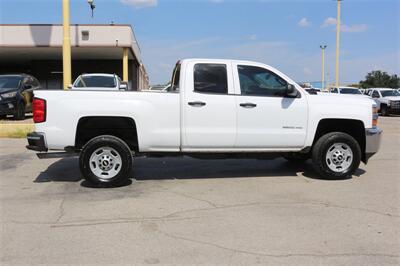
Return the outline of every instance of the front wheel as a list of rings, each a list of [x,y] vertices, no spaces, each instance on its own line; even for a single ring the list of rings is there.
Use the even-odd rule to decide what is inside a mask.
[[[90,182],[97,185],[102,185],[111,186],[120,184],[128,179],[132,169],[132,154],[130,149],[124,141],[114,136],[106,135],[102,135],[94,138],[87,143],[82,150],[79,159],[80,169],[83,176]]]
[[[386,105],[382,105],[381,110],[380,111],[382,116],[388,116],[389,114],[388,107]]]
[[[314,168],[318,174],[326,178],[333,179],[339,179],[349,177],[358,169],[361,158],[361,150],[357,141],[351,136],[345,133],[339,132],[334,132],[324,135],[318,139],[313,148],[312,153],[312,157]]]

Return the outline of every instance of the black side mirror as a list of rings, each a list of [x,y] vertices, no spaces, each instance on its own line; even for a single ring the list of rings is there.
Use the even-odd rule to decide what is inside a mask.
[[[288,84],[286,90],[286,96],[291,98],[295,98],[297,97],[299,92],[298,92],[293,84]]]

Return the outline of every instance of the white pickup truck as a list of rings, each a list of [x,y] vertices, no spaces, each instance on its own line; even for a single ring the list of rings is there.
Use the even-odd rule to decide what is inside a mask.
[[[351,176],[359,166],[361,160],[365,163],[378,151],[382,132],[377,126],[378,115],[375,104],[372,100],[362,97],[342,97],[330,94],[310,95],[291,79],[276,69],[264,64],[246,61],[203,59],[187,59],[178,62],[173,72],[171,91],[165,93],[121,91],[76,91],[43,90],[35,91],[33,116],[35,123],[35,131],[28,135],[28,149],[39,151],[39,158],[53,157],[72,154],[80,156],[80,168],[84,177],[95,184],[113,185],[131,177],[133,156],[176,156],[184,155],[200,158],[273,158],[282,156],[292,161],[303,161],[312,158],[317,174],[327,178],[340,178]]]

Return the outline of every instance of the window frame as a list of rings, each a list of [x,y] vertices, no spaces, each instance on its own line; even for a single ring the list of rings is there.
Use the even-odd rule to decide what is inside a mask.
[[[263,95],[259,94],[251,95],[242,94],[242,90],[240,82],[240,78],[239,69],[240,66],[251,67],[255,67],[260,68],[271,74],[276,76],[285,81],[287,85],[292,84],[291,82],[275,71],[265,66],[259,65],[247,64],[239,62],[240,63],[235,63],[233,66],[233,70],[235,73],[236,79],[236,83],[238,87],[238,90],[235,90],[235,95],[237,96],[250,97],[259,97],[278,98],[282,98],[280,99],[286,98],[290,98],[283,95],[275,95],[277,96],[271,95]],[[302,93],[296,88],[294,88],[298,91],[298,95],[297,98],[301,98],[302,97]]]
[[[192,93],[202,94],[213,95],[231,95],[233,94],[229,93],[229,74],[230,68],[229,70],[229,65],[225,63],[204,62],[203,62],[198,62],[200,63],[194,63],[192,67],[193,76],[192,74],[193,80],[193,84],[192,82],[193,88]],[[197,91],[195,88],[195,67],[198,65],[213,65],[224,66],[225,68],[226,74],[226,93],[212,92],[207,92]]]

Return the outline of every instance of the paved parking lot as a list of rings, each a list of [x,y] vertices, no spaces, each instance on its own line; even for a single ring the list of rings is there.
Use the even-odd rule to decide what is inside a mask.
[[[400,184],[400,117],[380,118],[380,125],[384,130],[383,147],[367,166],[363,165],[352,179],[333,181],[320,180],[314,175],[310,162],[304,165],[292,165],[279,158],[271,161],[255,160],[223,160],[209,161],[186,158],[142,159],[135,160],[134,180],[126,186],[112,189],[94,189],[80,178],[77,158],[38,160],[34,153],[24,150],[25,140],[0,139],[1,264],[78,263],[127,264],[285,264],[308,265],[312,264],[353,265],[400,265],[400,243],[399,202]]]

